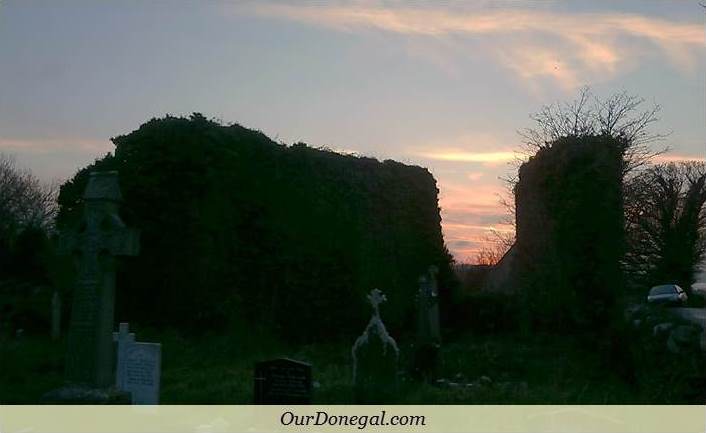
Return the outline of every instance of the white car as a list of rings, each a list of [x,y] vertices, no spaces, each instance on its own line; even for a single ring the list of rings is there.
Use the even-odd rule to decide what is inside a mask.
[[[687,295],[681,287],[675,284],[667,284],[663,285],[655,286],[650,289],[647,299],[647,302],[653,304],[682,304],[686,302],[688,298]]]

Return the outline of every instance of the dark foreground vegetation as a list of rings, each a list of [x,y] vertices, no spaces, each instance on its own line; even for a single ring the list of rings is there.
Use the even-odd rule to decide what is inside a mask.
[[[501,332],[483,335],[464,335],[443,346],[445,382],[435,386],[414,382],[402,373],[398,403],[403,404],[701,404],[705,398],[703,377],[697,381],[704,358],[675,357],[656,347],[645,347],[638,364],[639,384],[630,384],[613,365],[606,364],[591,345],[582,344],[570,335],[540,334],[523,337],[515,333]],[[238,338],[231,336],[211,336],[188,340],[175,332],[160,332],[138,329],[148,340],[163,342],[162,404],[249,404],[253,397],[253,368],[255,362],[283,355],[312,363],[314,385],[313,404],[350,404],[353,391],[350,352],[350,344],[289,345],[264,338]],[[34,337],[0,345],[0,403],[34,404],[43,393],[62,384],[65,342]],[[408,345],[402,343],[401,354],[410,353]],[[402,364],[409,362],[403,355]]]

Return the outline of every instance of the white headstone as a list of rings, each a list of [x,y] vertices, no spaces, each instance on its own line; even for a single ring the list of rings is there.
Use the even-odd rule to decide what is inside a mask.
[[[160,381],[161,371],[161,344],[157,343],[148,343],[137,342],[128,344],[123,358],[124,377],[123,390],[132,393],[132,404],[153,405],[159,404]]]

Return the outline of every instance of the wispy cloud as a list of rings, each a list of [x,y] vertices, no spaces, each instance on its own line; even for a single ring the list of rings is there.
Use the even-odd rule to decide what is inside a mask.
[[[113,144],[108,140],[88,139],[84,138],[32,139],[26,139],[4,138],[0,137],[0,152],[9,153],[24,153],[41,154],[72,151],[92,154],[98,156],[113,150]]]
[[[480,172],[471,172],[466,174],[466,176],[468,180],[473,181],[477,181],[481,179],[484,175],[484,173]]]
[[[477,230],[485,232],[494,231],[502,233],[514,233],[514,229],[511,225],[498,223],[496,224],[483,225],[467,224],[462,224],[446,223],[445,226],[448,229],[475,230]]]
[[[286,19],[348,32],[374,29],[393,33],[441,39],[452,36],[487,37],[483,45],[485,53],[532,85],[539,79],[549,79],[568,90],[588,81],[611,78],[618,72],[621,66],[636,65],[645,52],[638,49],[635,42],[643,42],[660,56],[667,58],[681,70],[690,70],[694,64],[692,50],[700,49],[704,42],[703,24],[672,21],[667,19],[626,13],[574,13],[553,11],[542,9],[503,9],[483,10],[454,7],[439,8],[432,6],[385,4],[367,2],[359,5],[321,4],[294,5],[281,3],[258,3],[253,9],[256,14]]]
[[[706,156],[701,156],[687,155],[671,154],[670,153],[659,155],[654,158],[654,162],[659,163],[682,162],[702,162],[706,163]]]
[[[460,182],[447,181],[441,182],[440,201],[444,238],[450,250],[456,259],[462,261],[473,261],[481,248],[486,245],[493,232],[511,233],[515,230],[508,222],[509,216],[507,210],[500,202],[500,197],[504,191],[502,185],[481,183],[472,186]]]
[[[489,167],[501,165],[520,158],[521,154],[512,150],[511,139],[483,131],[476,131],[455,136],[443,137],[425,141],[409,147],[408,154],[412,157],[432,161],[470,163],[479,163]],[[468,175],[468,179],[475,180],[479,179],[484,173],[477,171]]]
[[[439,151],[424,153],[419,153],[418,156],[429,159],[443,161],[466,162],[491,163],[503,163],[516,159],[516,154],[513,152],[476,152],[456,150],[451,150],[449,151]]]

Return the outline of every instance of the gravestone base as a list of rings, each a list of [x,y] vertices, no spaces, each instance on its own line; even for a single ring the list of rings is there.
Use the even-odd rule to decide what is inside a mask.
[[[399,352],[395,342],[387,333],[382,322],[379,317],[374,316],[365,332],[356,342],[353,349],[354,369],[354,400],[356,404],[394,404],[399,397],[398,392],[398,372],[397,368]]]
[[[441,345],[437,343],[428,343],[422,344],[415,348],[412,369],[412,377],[417,380],[433,383],[440,377],[442,364],[441,353]]]
[[[353,396],[354,400],[354,404],[361,405],[390,405],[399,404],[400,397],[398,388],[396,383],[385,383],[383,388],[377,385],[367,384],[355,386]]]
[[[100,405],[104,404],[113,405],[126,405],[131,404],[131,398],[130,393],[118,390],[114,388],[91,388],[86,386],[68,385],[63,387],[49,392],[43,395],[40,400],[40,404],[47,404],[58,405],[89,404]]]

